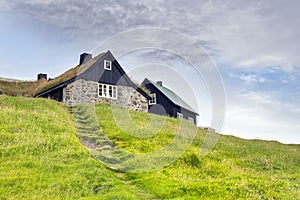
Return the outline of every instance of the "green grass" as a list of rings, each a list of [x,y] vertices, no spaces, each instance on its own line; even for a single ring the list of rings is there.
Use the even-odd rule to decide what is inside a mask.
[[[181,126],[181,122],[175,119],[168,118],[130,111],[130,115],[137,126],[122,124],[117,125],[109,105],[95,105],[95,112],[98,121],[93,121],[80,107],[71,109],[73,113],[77,112],[79,121],[74,122],[73,117],[64,105],[50,100],[0,96],[0,199],[299,199],[300,193],[300,145],[286,145],[275,142],[256,140],[245,140],[230,136],[221,135],[213,151],[204,158],[200,159],[200,148],[206,133],[202,129],[198,129],[197,134],[191,146],[173,163],[157,171],[144,173],[123,173],[112,170],[96,159],[102,159],[94,153],[98,148],[92,148],[90,154],[81,143],[79,137],[83,140],[89,139],[99,146],[106,142],[103,138],[110,139],[120,151],[130,154],[146,154],[160,149],[174,140],[176,134]],[[159,127],[163,121],[166,125],[158,132],[153,125],[147,128],[152,119]],[[137,138],[141,132],[150,138]],[[85,124],[90,124],[86,127],[81,126]],[[75,130],[77,125],[79,133]],[[128,135],[130,131],[134,136]],[[121,113],[117,117],[123,117]],[[103,128],[99,130],[99,124]]]
[[[155,172],[140,174],[125,174],[128,178],[140,187],[154,195],[164,199],[300,199],[300,155],[299,151],[300,145],[286,145],[275,142],[256,140],[246,140],[230,136],[225,136],[221,135],[215,147],[212,152],[202,159],[200,159],[199,154],[200,147],[206,134],[202,129],[198,129],[198,133],[192,146],[175,162],[169,166],[159,171]],[[111,112],[111,107],[107,105],[97,105],[96,109],[100,124],[103,128],[103,132],[118,145],[127,150],[139,153],[160,148],[165,145],[164,141],[169,141],[173,139],[173,134],[179,125],[179,121],[175,119],[167,118],[166,126],[156,136],[146,140],[138,139],[129,135],[117,127]],[[149,121],[149,115],[145,113],[139,113],[131,111],[132,118],[142,124],[146,125]]]
[[[121,176],[108,169],[102,164],[91,157],[91,156],[77,138],[74,123],[67,109],[61,104],[56,102],[43,99],[16,98],[1,96],[0,103],[0,199],[77,199],[82,198],[93,199],[139,199],[144,197],[135,186],[129,186],[118,176]]]
[[[0,80],[0,89],[3,90],[4,94],[11,96],[18,96],[33,97],[38,90],[40,88],[47,84],[47,81],[43,80],[39,81],[18,81],[14,82],[12,81],[8,81]]]

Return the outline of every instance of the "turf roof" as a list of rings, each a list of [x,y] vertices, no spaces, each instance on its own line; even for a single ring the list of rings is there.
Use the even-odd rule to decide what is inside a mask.
[[[101,53],[83,64],[70,69],[52,80],[48,82],[45,86],[38,90],[38,93],[40,93],[44,92],[49,89],[53,87],[71,79],[81,74],[85,71],[92,65],[101,57],[106,53]]]

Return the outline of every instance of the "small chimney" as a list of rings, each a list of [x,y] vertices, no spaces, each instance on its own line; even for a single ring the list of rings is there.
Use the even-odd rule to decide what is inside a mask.
[[[79,65],[81,65],[87,62],[91,59],[92,59],[92,54],[84,53],[80,55],[80,58]]]
[[[47,74],[46,74],[41,73],[37,75],[37,79],[38,81],[41,80],[47,80]]]
[[[160,86],[162,86],[162,81],[157,81],[157,84]]]

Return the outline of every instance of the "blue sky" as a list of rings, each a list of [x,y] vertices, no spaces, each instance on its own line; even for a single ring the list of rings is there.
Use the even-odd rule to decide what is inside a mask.
[[[131,29],[149,27],[159,27],[174,30],[184,34],[196,41],[204,47],[219,70],[223,79],[226,96],[226,117],[222,133],[235,135],[243,138],[276,140],[286,143],[300,143],[300,46],[299,42],[300,28],[299,12],[300,2],[293,0],[286,1],[278,0],[256,0],[250,1],[236,0],[154,1],[134,1],[60,0],[1,0],[0,5],[0,77],[16,78],[30,80],[35,79],[38,72],[45,72],[54,77],[77,64],[79,54],[83,52],[92,52],[98,44],[113,35]],[[198,96],[196,106],[200,113],[200,124],[209,126],[211,118],[209,92],[204,88],[204,84],[200,84],[200,88],[190,85]],[[132,65],[142,64],[148,59],[141,59],[138,55],[154,55],[147,52],[141,52],[121,59],[121,63],[126,70],[130,72]],[[189,96],[181,91],[180,84],[176,84],[165,76],[161,76],[167,86],[184,96]],[[180,66],[180,62],[175,59],[172,64]],[[140,79],[141,73],[136,72],[136,79]]]

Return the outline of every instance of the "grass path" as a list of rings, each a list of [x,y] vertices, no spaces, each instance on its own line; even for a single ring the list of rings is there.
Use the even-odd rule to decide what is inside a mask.
[[[113,164],[124,161],[129,155],[124,151],[121,150],[105,136],[99,123],[97,115],[96,116],[95,106],[91,104],[86,104],[82,105],[79,105],[70,109],[76,123],[76,126],[78,130],[78,135],[82,143],[89,151],[95,158],[102,162]],[[134,184],[135,183],[122,173],[116,171],[115,175],[119,182],[127,186],[129,190],[134,191],[134,194],[140,199],[159,199],[150,194],[143,189]],[[112,167],[111,169],[115,171]]]

